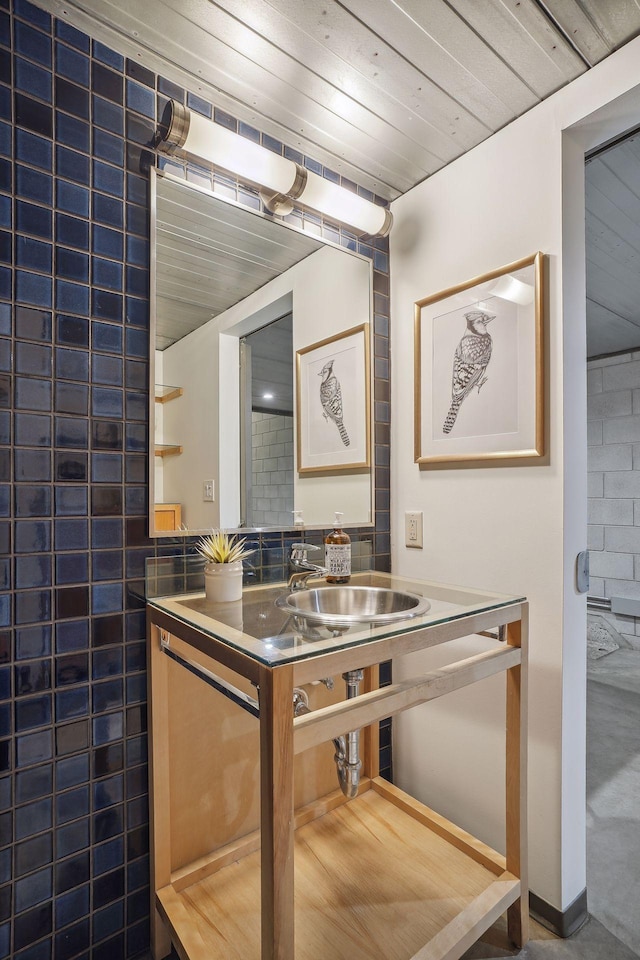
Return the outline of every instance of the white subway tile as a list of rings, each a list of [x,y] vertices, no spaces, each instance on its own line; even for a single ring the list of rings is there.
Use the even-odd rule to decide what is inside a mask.
[[[605,592],[603,595],[609,598],[617,596],[628,598],[638,598],[639,594],[639,588],[638,583],[632,580],[622,579],[615,579],[605,578]]]
[[[634,574],[634,557],[629,554],[610,552],[602,551],[604,552],[595,551],[590,556],[590,571],[595,577],[613,578],[620,580],[633,580]]]
[[[601,473],[590,473],[587,477],[587,493],[588,497],[593,498],[603,497],[604,493],[604,475]]]
[[[604,496],[608,498],[640,498],[640,472],[609,472],[604,475]]]
[[[633,504],[633,500],[615,499],[605,499],[597,498],[588,500],[588,524],[598,524],[633,525],[634,519]]]
[[[605,550],[620,553],[640,554],[640,527],[627,525],[623,526],[611,525],[606,527],[605,534]]]
[[[640,387],[640,360],[633,360],[603,368],[603,390],[606,391]]]
[[[603,578],[597,578],[590,574],[589,595],[599,597],[604,597],[605,583]]]
[[[587,528],[587,547],[590,551],[593,550],[600,551],[604,549],[604,525],[589,524]]]
[[[603,388],[603,381],[602,368],[600,367],[589,368],[589,365],[587,368],[587,393],[589,397],[593,394],[601,393]]]
[[[592,446],[602,444],[603,440],[603,425],[602,421],[589,421],[587,425],[587,441],[589,446]]]
[[[633,448],[631,444],[606,444],[599,446],[588,448],[588,468],[589,472],[603,471],[633,470]]]
[[[632,391],[628,390],[601,393],[588,396],[587,405],[587,415],[589,420],[605,419],[616,417],[630,416],[633,412]]]
[[[627,416],[604,421],[603,438],[605,444],[612,443],[632,443],[636,441],[640,441],[640,416]]]

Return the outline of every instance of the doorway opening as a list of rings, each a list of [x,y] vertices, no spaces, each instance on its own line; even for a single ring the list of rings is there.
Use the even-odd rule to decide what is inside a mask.
[[[588,539],[591,579],[588,602],[587,655],[587,884],[590,913],[636,953],[640,954],[640,917],[637,906],[637,865],[640,859],[640,752],[638,734],[640,725],[640,269],[640,134],[637,130],[587,155],[585,179],[588,463]]]
[[[291,526],[294,506],[294,409],[293,386],[293,316],[290,312],[242,338],[240,343],[241,389],[241,509],[242,525],[250,527]]]

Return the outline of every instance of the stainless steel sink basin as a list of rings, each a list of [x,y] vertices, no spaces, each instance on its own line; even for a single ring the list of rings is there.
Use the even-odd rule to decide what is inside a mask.
[[[390,589],[365,586],[338,585],[296,590],[276,599],[276,605],[291,615],[303,617],[311,621],[328,625],[347,625],[363,623],[382,624],[420,616],[429,610],[431,602],[420,596]]]

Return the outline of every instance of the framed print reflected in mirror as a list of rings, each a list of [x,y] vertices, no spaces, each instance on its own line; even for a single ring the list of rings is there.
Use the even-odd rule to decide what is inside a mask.
[[[438,463],[454,463],[539,457],[544,454],[543,277],[544,256],[540,252],[425,298],[415,303],[415,461],[421,466]]]
[[[365,323],[310,345],[296,351],[296,412],[297,434],[297,468],[299,474],[362,469],[370,467],[370,415],[369,324]]]

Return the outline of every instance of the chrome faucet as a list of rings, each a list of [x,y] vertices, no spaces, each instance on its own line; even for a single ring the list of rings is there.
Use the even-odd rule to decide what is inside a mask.
[[[315,564],[309,561],[307,556],[308,552],[316,552],[321,549],[316,545],[298,542],[291,545],[291,550],[289,560],[291,571],[287,587],[291,590],[305,589],[308,579],[314,576],[319,577],[326,575],[329,571],[326,567]]]

